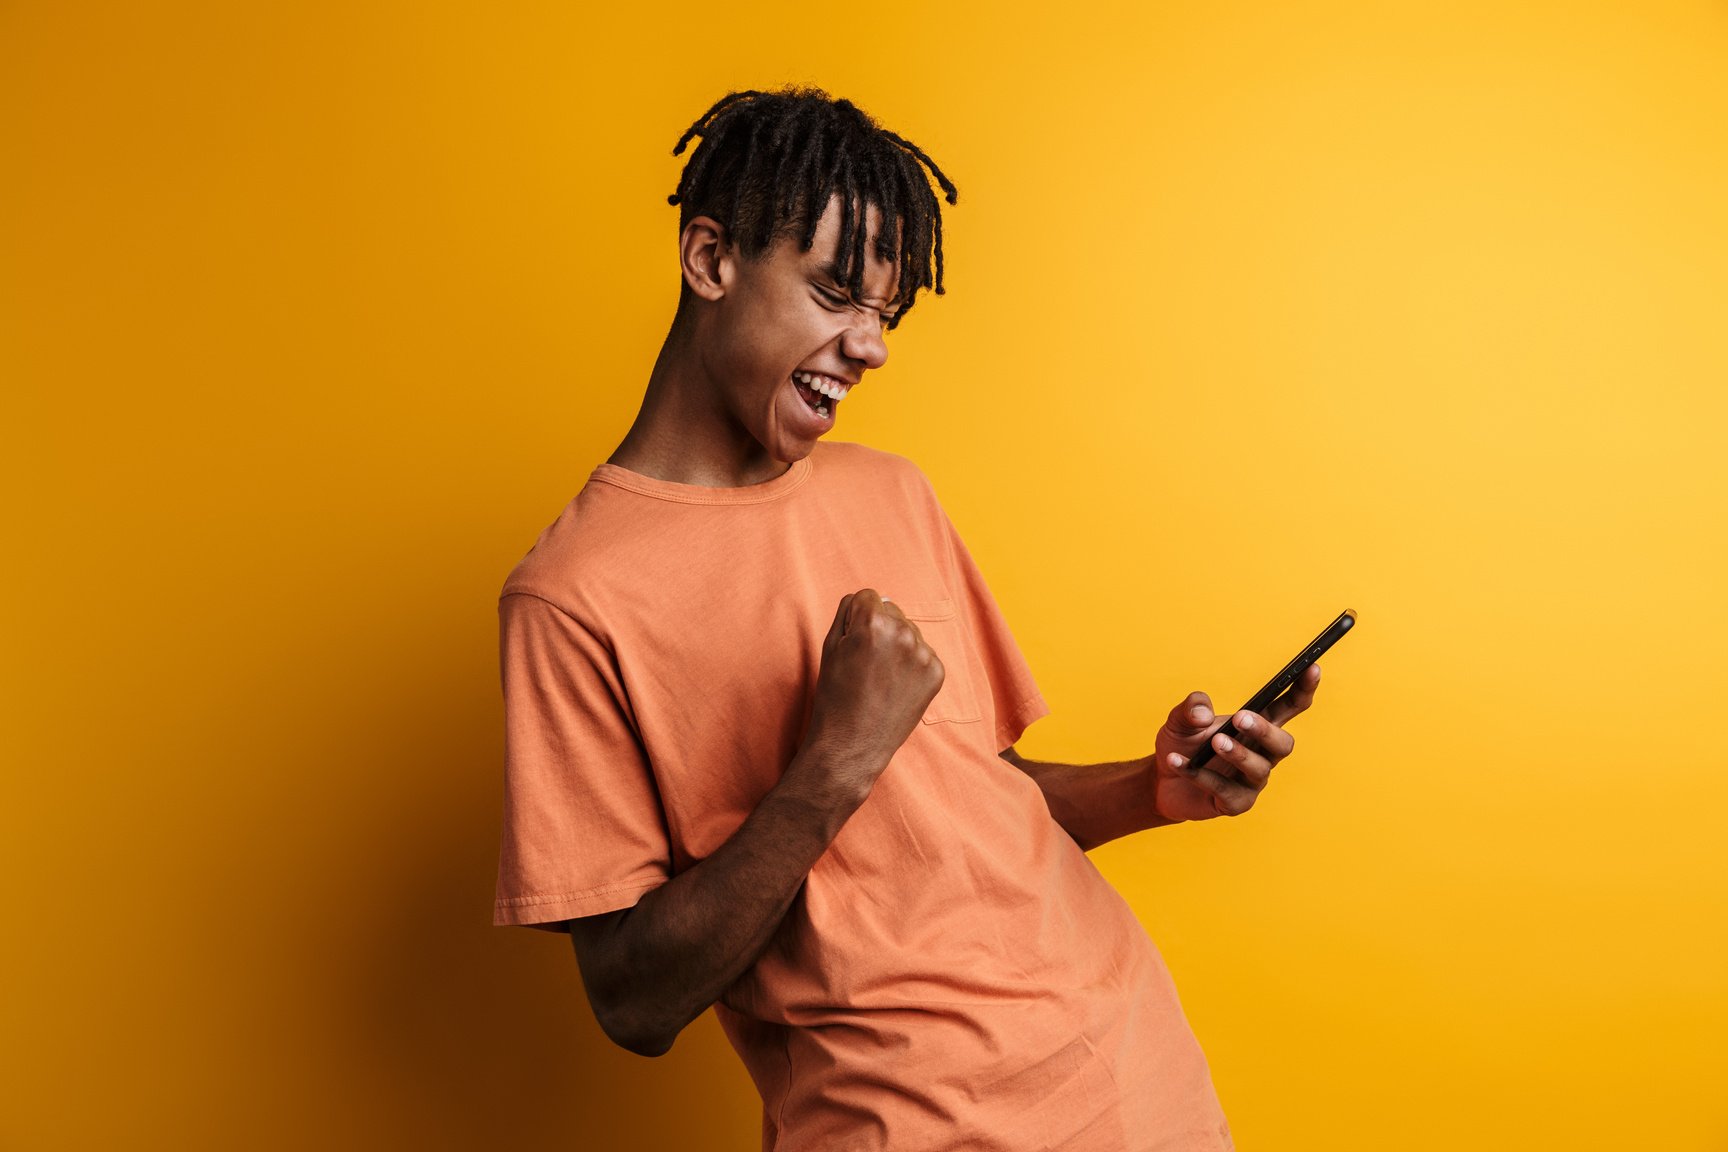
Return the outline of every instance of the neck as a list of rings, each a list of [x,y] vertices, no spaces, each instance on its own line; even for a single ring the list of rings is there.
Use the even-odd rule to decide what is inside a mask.
[[[727,407],[724,387],[704,362],[694,323],[683,312],[676,319],[657,356],[638,414],[628,432],[607,462],[656,479],[706,487],[739,487],[762,483],[786,472],[790,464],[773,458]]]

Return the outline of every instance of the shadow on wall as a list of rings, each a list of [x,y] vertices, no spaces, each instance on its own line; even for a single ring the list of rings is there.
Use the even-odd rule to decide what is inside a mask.
[[[601,1033],[586,1000],[568,937],[490,923],[502,801],[502,719],[489,600],[481,598],[483,621],[466,634],[449,624],[450,604],[473,605],[467,591],[426,598],[445,619],[372,620],[364,648],[377,663],[353,660],[310,693],[320,698],[277,704],[283,713],[311,719],[322,731],[295,733],[301,747],[333,751],[325,770],[353,787],[317,786],[300,798],[342,822],[276,849],[303,878],[293,882],[305,930],[273,933],[268,966],[304,989],[283,1022],[282,1045],[249,1038],[258,1055],[285,1062],[280,1075],[236,1092],[266,1102],[273,1114],[260,1146],[376,1149],[413,1147],[490,1149],[503,1147],[760,1149],[760,1100],[710,1011],[691,1026],[666,1056],[650,1060],[619,1049]],[[319,654],[300,653],[294,667],[319,667]],[[217,1078],[253,1071],[212,1069]]]
[[[690,1027],[667,1056],[647,1060],[616,1047],[600,1030],[586,1001],[569,939],[525,928],[497,928],[489,924],[497,804],[471,804],[452,790],[403,871],[392,912],[370,921],[376,932],[359,944],[343,982],[351,1044],[349,1057],[365,1067],[382,1099],[379,1111],[436,1145],[472,1148],[500,1147],[500,1138],[578,1148],[759,1148],[760,1102],[711,1012]],[[441,781],[462,781],[487,761],[490,734],[469,730],[476,739],[447,744],[447,758],[427,775]]]

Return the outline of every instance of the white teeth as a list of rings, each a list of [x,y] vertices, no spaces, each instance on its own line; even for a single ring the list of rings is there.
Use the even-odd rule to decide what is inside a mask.
[[[836,400],[843,399],[849,390],[848,387],[819,374],[800,371],[794,373],[794,378],[805,384],[816,392]]]

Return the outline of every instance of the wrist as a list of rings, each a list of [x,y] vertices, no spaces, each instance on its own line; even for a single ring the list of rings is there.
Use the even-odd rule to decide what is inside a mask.
[[[1159,767],[1161,759],[1167,764],[1167,757],[1155,752],[1141,761],[1144,778],[1150,781],[1151,813],[1145,828],[1163,827],[1185,822],[1185,818],[1171,815],[1165,812],[1161,804],[1164,774]],[[1167,769],[1170,774],[1180,773],[1180,769]]]
[[[787,769],[778,788],[791,801],[823,813],[832,813],[838,818],[835,829],[868,797],[876,778],[886,766],[850,743],[813,736],[796,754]]]

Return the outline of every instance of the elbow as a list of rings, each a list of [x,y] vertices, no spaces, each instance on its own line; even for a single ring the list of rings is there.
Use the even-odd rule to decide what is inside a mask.
[[[659,1057],[670,1050],[679,1033],[701,1010],[680,1000],[675,991],[679,982],[658,975],[665,966],[646,963],[637,958],[643,951],[620,931],[628,911],[589,921],[571,921],[571,935],[583,984],[597,1023],[610,1041],[629,1052],[646,1057]]]
[[[616,1045],[636,1055],[651,1058],[662,1056],[671,1049],[680,1029],[667,1027],[651,1020],[623,1005],[594,1001],[592,1005],[595,1011],[596,1019],[605,1035]]]
[[[676,1035],[665,1035],[663,1036],[641,1036],[626,1040],[615,1039],[615,1043],[636,1055],[649,1058],[653,1058],[665,1055],[673,1045]]]
[[[677,1033],[643,1029],[631,1030],[618,1030],[606,1029],[608,1037],[618,1046],[638,1056],[653,1058],[665,1055],[673,1046]]]

